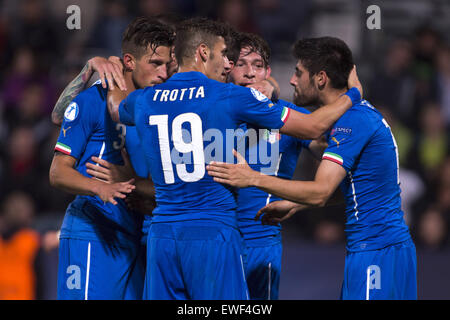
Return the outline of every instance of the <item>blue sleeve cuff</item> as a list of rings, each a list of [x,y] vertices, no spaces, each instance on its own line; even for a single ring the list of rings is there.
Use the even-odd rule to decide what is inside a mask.
[[[346,95],[351,99],[352,103],[352,105],[355,105],[361,102],[361,96],[360,91],[355,87],[353,87],[349,89],[345,94]]]

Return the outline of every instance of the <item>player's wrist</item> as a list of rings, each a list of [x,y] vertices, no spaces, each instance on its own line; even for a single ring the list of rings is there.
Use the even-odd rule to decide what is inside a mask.
[[[352,105],[353,106],[361,102],[362,96],[361,98],[361,93],[357,87],[352,87],[345,93],[343,94],[350,98]]]

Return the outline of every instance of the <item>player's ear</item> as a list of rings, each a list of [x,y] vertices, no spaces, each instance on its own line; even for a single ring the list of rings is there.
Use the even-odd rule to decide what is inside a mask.
[[[266,71],[267,69],[266,78],[269,78],[271,74],[271,69],[270,65],[267,65]]]
[[[123,62],[126,69],[126,71],[132,71],[135,69],[136,65],[136,60],[132,54],[125,53],[123,57]]]
[[[198,48],[197,51],[199,55],[203,62],[206,62],[209,58],[210,54],[210,50],[208,46],[207,45],[202,43]]]
[[[315,80],[316,84],[319,89],[320,90],[324,89],[328,81],[328,79],[327,75],[325,71],[319,71],[315,76]]]

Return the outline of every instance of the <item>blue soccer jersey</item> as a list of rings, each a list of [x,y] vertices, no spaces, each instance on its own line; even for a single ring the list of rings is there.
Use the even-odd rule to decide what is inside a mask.
[[[212,160],[225,161],[233,161],[234,131],[241,124],[245,122],[272,129],[278,129],[282,127],[289,113],[289,108],[274,104],[256,90],[229,84],[224,84],[210,79],[198,72],[175,73],[166,83],[133,92],[122,103],[119,108],[120,122],[136,126],[155,186],[157,206],[153,212],[153,221],[158,222],[180,221],[202,219],[217,219],[235,224],[236,199],[234,189],[216,182],[206,173],[205,164]]]
[[[130,158],[131,163],[136,173],[139,177],[146,178],[150,177],[149,167],[147,163],[145,158],[137,131],[135,126],[126,126],[126,141],[125,146],[127,151]],[[152,216],[147,214],[144,217],[142,225],[142,244],[146,245],[146,239],[148,232],[149,227],[151,222]]]
[[[257,137],[256,143],[251,141],[248,133],[245,138],[246,146],[246,160],[251,168],[256,171],[286,179],[291,179],[294,173],[299,155],[303,148],[308,148],[312,140],[302,140],[289,136],[280,134],[278,130],[256,129],[259,133]],[[245,240],[260,239],[270,236],[275,236],[281,231],[281,224],[274,226],[268,225],[264,225],[259,221],[255,221],[254,218],[259,209],[271,202],[281,200],[279,197],[267,193],[255,187],[239,188],[237,215],[239,228]],[[279,100],[278,105],[287,107],[302,113],[310,113],[309,111],[285,101]],[[272,157],[272,152],[276,153],[275,157]],[[246,125],[241,128],[247,129]]]
[[[128,211],[124,201],[117,199],[118,204],[105,203],[97,196],[77,195],[66,211],[61,230],[58,269],[58,299],[141,299],[145,276],[145,265],[142,259],[142,251],[139,246],[141,235],[142,216]],[[126,126],[113,122],[107,109],[106,101],[107,91],[98,83],[79,94],[67,108],[55,150],[63,153],[76,159],[76,170],[86,177],[92,177],[86,173],[86,163],[92,162],[91,158],[95,156],[114,164],[123,165],[121,150],[125,145],[126,133]]]
[[[125,144],[125,138],[126,130],[125,125],[113,122],[108,112],[106,103],[107,89],[102,88],[101,84],[96,84],[78,95],[66,110],[59,137],[55,149],[76,159],[76,170],[86,177],[92,177],[86,173],[86,162],[94,163],[91,158],[95,156],[114,164],[123,165],[121,149]],[[98,228],[104,229],[106,233],[117,233],[113,236],[118,240],[125,243],[130,241],[134,243],[139,237],[142,217],[130,213],[121,199],[117,199],[118,205],[106,203],[97,196],[78,195],[74,201],[79,203],[88,202],[99,210],[103,214],[86,217],[80,216],[74,216],[64,222],[61,231],[61,238],[69,237],[98,240]]]
[[[393,244],[399,243],[410,239],[409,230],[403,218],[401,207],[398,154],[397,146],[389,126],[380,113],[371,105],[365,100],[348,110],[335,124],[329,134],[328,141],[328,147],[323,154],[323,158],[338,163],[346,170],[347,174],[341,185],[346,201],[346,222],[347,250],[351,252],[369,250],[381,249]]]

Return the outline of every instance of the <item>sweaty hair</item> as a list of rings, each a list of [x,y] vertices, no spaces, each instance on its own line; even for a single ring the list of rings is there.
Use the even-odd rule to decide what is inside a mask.
[[[229,27],[222,23],[204,18],[193,18],[181,22],[177,27],[176,31],[175,48],[175,56],[180,65],[183,65],[187,59],[191,59],[195,57],[195,52],[199,45],[204,44],[212,49],[218,40],[217,37],[223,37],[226,42],[227,42],[230,31]]]
[[[173,30],[169,26],[157,21],[158,20],[144,17],[138,17],[129,24],[123,35],[122,42],[122,54],[130,53],[138,59],[141,58],[149,47],[154,51],[160,46],[166,46],[171,47],[173,44],[175,36]]]
[[[337,38],[329,37],[323,37],[319,38],[311,38],[299,40],[295,43],[293,53],[295,58],[298,59],[305,68],[309,72],[311,77],[321,71],[325,71],[330,80],[331,86],[336,89],[344,89],[347,85],[347,80],[354,64],[351,50],[348,47],[343,41]]]
[[[267,42],[263,38],[256,34],[250,33],[240,33],[236,41],[238,44],[239,50],[240,52],[243,48],[247,48],[250,50],[249,54],[254,52],[261,56],[263,61],[266,68],[269,64],[271,54],[271,50]]]

